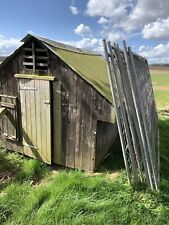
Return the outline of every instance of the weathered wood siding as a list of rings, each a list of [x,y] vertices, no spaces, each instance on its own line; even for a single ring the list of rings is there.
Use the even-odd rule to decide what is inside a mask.
[[[113,121],[112,120],[112,105],[100,94],[90,85],[77,74],[68,66],[61,60],[53,54],[51,54],[49,64],[50,62],[50,72],[54,77],[61,82],[61,121],[62,133],[60,138],[62,139],[61,144],[60,152],[56,154],[60,156],[60,161],[56,160],[55,162],[62,165],[73,168],[77,168],[88,171],[94,171],[99,164],[102,160],[117,136],[117,127],[109,122]],[[104,126],[98,128],[97,121],[105,121]],[[96,138],[102,140],[104,137],[104,141],[98,141],[96,146]],[[99,135],[104,133],[104,136]]]
[[[21,105],[22,113],[22,124],[23,144],[24,154],[30,156],[30,157],[39,159],[46,163],[51,164],[51,123],[50,90],[50,81],[46,80],[30,79],[19,78],[19,88]]]
[[[8,112],[0,121],[0,134],[1,140],[5,146],[9,149],[22,152],[22,148],[20,144],[21,135],[20,130],[20,124],[21,126],[20,119],[20,113],[19,115],[20,109],[20,105],[18,100],[17,98],[16,103],[12,101],[14,101],[15,100],[10,100],[10,98],[5,98],[7,99],[3,99],[3,102],[15,104],[15,110],[11,109],[8,108]],[[15,73],[19,73],[22,68],[21,64],[20,55],[18,51],[18,55],[17,55],[9,60],[8,63],[3,66],[0,71],[0,94],[11,96],[15,96],[14,97],[18,96],[18,91],[17,82],[14,76]],[[5,137],[4,133],[6,133],[9,138]],[[16,138],[11,139],[11,137],[16,135]]]
[[[108,150],[111,144],[115,139],[117,135],[117,131],[116,127],[109,124],[112,120],[112,105],[90,85],[76,73],[67,65],[64,62],[51,52],[48,53],[49,61],[49,65],[47,73],[48,74],[56,77],[56,82],[53,83],[53,88],[51,88],[52,102],[53,102],[51,110],[52,110],[52,161],[55,163],[72,168],[76,168],[88,171],[94,171]],[[24,70],[22,63],[24,56],[24,51],[20,51],[11,59],[10,59],[0,72],[0,80],[1,90],[0,94],[5,94],[18,97],[19,124],[21,124],[20,98],[18,92],[17,80],[14,78],[14,74],[23,73],[28,73],[32,75],[33,71]],[[23,134],[19,133],[19,141],[13,141],[4,139],[2,135],[5,123],[9,123],[5,117],[4,119],[0,121],[0,129],[1,139],[3,139],[8,149],[11,149],[23,152],[22,142],[21,142]],[[98,125],[98,121],[102,121],[106,122],[102,128]],[[43,75],[45,71],[35,71],[35,74]],[[103,139],[102,133],[104,133],[105,141],[98,141],[99,139]],[[110,133],[114,134],[110,139],[109,137]]]

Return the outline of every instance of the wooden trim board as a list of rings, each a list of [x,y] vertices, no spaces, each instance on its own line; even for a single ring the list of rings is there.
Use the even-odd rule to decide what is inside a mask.
[[[15,74],[14,77],[17,78],[31,79],[44,80],[54,81],[55,79],[55,77],[46,75],[47,76],[42,75],[44,76],[35,75],[25,74]]]

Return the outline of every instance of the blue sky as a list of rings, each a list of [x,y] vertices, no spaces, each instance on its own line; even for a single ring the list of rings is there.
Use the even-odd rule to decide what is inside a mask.
[[[20,45],[19,41],[28,33],[32,33],[82,48],[86,48],[102,52],[102,39],[105,38],[111,41],[120,43],[124,39],[126,40],[128,45],[132,47],[134,51],[148,58],[150,62],[162,62],[169,63],[169,4],[168,0],[98,0],[40,0],[1,0],[0,17],[0,55],[8,55]]]

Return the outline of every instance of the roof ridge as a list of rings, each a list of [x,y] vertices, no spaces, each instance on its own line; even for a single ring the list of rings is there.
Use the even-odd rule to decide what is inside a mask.
[[[27,34],[21,41],[23,42],[28,41],[26,40],[32,37],[33,37],[47,44],[47,45],[51,45],[52,47],[59,48],[64,50],[71,51],[77,53],[86,54],[100,56],[102,55],[98,53],[97,52],[85,49],[78,48],[73,46],[69,45],[49,39],[45,37],[40,36],[32,34]]]

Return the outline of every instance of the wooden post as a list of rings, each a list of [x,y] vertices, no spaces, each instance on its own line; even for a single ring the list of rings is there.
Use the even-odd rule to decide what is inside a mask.
[[[33,60],[32,58],[33,62],[32,61],[33,65],[33,73],[35,73],[36,68],[36,64],[35,60],[36,62],[35,55],[35,44],[36,43],[32,42],[32,54]]]

